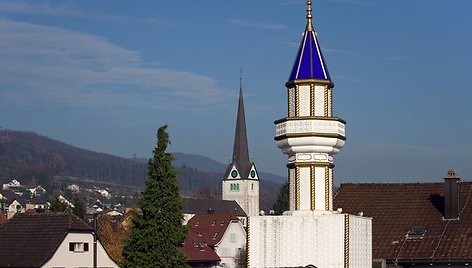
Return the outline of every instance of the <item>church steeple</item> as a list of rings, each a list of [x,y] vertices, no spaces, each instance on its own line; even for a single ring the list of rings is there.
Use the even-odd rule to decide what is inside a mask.
[[[232,159],[227,168],[222,180],[222,200],[234,200],[241,206],[248,216],[252,216],[259,215],[259,179],[256,167],[254,163],[250,161],[249,154],[244,105],[242,85],[242,77],[240,77],[240,82],[239,97],[237,113]]]
[[[244,104],[242,86],[241,84],[239,92],[239,98],[237,116],[235,132],[233,151],[233,155],[232,160],[236,165],[242,175],[243,176],[247,177],[252,164],[249,159],[248,146],[246,126],[245,117]]]

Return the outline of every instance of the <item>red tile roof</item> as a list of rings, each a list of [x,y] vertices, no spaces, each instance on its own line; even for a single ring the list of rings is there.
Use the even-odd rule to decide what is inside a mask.
[[[7,216],[5,213],[0,211],[0,225],[1,225],[7,222],[8,221]]]
[[[219,243],[223,235],[232,220],[240,221],[233,213],[229,212],[213,212],[211,213],[203,213],[195,214],[189,221],[187,225],[192,226],[189,232],[197,241],[206,243],[210,246],[214,246],[215,244]]]
[[[443,220],[444,206],[443,183],[380,184],[342,184],[335,196],[334,204],[336,208],[342,208],[344,212],[355,214],[362,212],[364,216],[373,218],[372,240],[373,244],[373,259],[401,260],[418,261],[422,260],[427,262],[472,260],[472,182],[459,182],[459,204],[460,220]],[[415,226],[424,226],[425,231],[423,235],[415,235],[408,232]]]
[[[235,215],[230,212],[213,212],[211,213],[202,213],[196,214],[189,220],[188,225],[190,228],[181,251],[185,254],[189,262],[204,261],[219,261],[220,259],[214,250],[214,246],[221,241],[222,237],[232,220],[240,221]]]

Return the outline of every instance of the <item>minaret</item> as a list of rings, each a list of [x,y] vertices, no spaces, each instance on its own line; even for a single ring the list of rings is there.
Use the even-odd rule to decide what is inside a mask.
[[[276,134],[275,139],[278,147],[288,156],[289,206],[290,213],[305,211],[327,212],[333,210],[333,170],[334,166],[333,157],[344,146],[345,140],[345,121],[333,116],[332,93],[334,85],[332,82],[320,48],[312,22],[312,15],[311,0],[307,0],[306,28],[290,76],[286,84],[288,99],[288,113],[287,117],[275,121],[276,127]]]
[[[249,156],[244,107],[242,85],[242,79],[240,79],[240,84],[239,99],[235,132],[232,161],[228,166],[222,180],[222,200],[234,200],[241,206],[248,216],[252,216],[259,215],[259,177],[254,163],[250,161]]]
[[[329,75],[312,23],[311,0],[307,0],[306,27],[289,79],[286,84],[288,96],[288,113],[286,117],[276,121],[276,134],[275,139],[278,147],[288,156],[289,210],[278,216],[255,216],[248,219],[247,235],[247,267],[337,267],[343,268],[372,267],[372,218],[342,213],[342,210],[333,211],[333,157],[345,144],[345,122],[341,119],[333,116],[332,91],[334,86]]]

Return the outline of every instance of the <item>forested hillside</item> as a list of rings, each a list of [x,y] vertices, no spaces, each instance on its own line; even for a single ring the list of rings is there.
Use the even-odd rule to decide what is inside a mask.
[[[106,182],[125,186],[142,187],[147,176],[147,159],[129,159],[82,149],[30,132],[6,130],[0,130],[0,184],[14,178],[21,178],[24,184],[33,178],[47,188],[54,187],[53,176],[72,176],[95,181]],[[221,179],[225,165],[202,156],[176,153],[176,159],[174,163],[178,171],[178,179],[181,186],[181,191],[183,195],[211,198],[221,198]],[[268,209],[274,202],[281,183],[261,179],[261,208]],[[190,165],[198,166],[203,165],[202,169],[212,170],[222,167],[221,171],[204,171]],[[270,175],[277,180],[278,176]]]
[[[146,175],[146,164],[107,154],[94,152],[82,149],[30,132],[4,130],[0,130],[0,176],[2,180],[14,177],[53,176],[55,175],[80,177],[107,182],[111,182],[131,186],[142,186]]]

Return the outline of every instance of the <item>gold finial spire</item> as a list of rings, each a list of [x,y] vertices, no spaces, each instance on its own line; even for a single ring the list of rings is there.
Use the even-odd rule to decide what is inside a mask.
[[[306,31],[313,31],[312,20],[312,9],[311,4],[312,6],[312,2],[311,0],[307,0],[307,16],[306,14],[307,22]]]

